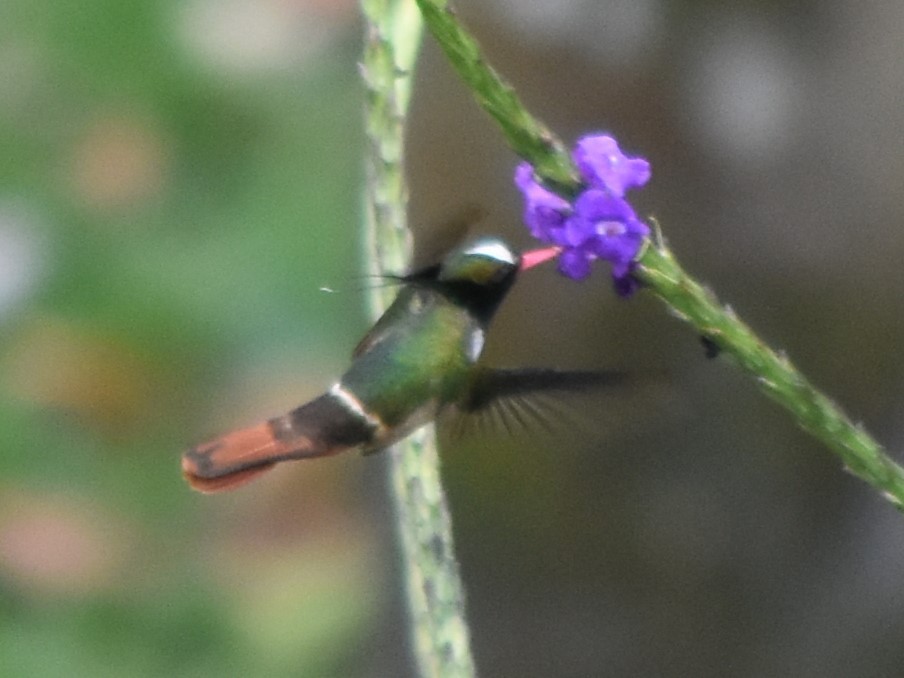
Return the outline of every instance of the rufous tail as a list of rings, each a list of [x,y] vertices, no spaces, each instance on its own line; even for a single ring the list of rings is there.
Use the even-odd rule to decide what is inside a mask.
[[[234,431],[188,450],[182,457],[182,473],[193,489],[206,493],[212,493],[234,489],[243,485],[269,470],[279,461],[303,455],[305,450],[311,446],[297,440],[291,445],[277,439],[269,421],[254,426]]]
[[[345,401],[332,393],[327,393],[285,415],[251,427],[234,431],[190,449],[182,456],[182,473],[193,489],[206,493],[213,493],[237,488],[254,479],[282,461],[319,457],[335,454],[345,450],[365,446],[373,440],[375,426]]]

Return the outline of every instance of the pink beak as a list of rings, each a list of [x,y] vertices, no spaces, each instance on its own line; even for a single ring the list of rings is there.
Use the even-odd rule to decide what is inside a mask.
[[[520,270],[526,270],[555,258],[561,253],[562,248],[558,246],[552,246],[531,250],[522,253],[521,260]]]

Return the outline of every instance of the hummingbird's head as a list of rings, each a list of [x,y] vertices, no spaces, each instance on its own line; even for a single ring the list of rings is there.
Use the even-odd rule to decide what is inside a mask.
[[[482,237],[468,242],[449,253],[440,264],[436,273],[436,282],[449,296],[472,312],[485,323],[489,320],[515,281],[522,257],[500,239],[491,237]]]

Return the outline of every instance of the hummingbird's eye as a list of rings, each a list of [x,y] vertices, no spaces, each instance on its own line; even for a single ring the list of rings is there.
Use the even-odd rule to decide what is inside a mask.
[[[509,265],[497,265],[490,275],[488,277],[485,284],[493,284],[501,282],[511,274],[517,267],[513,265]]]

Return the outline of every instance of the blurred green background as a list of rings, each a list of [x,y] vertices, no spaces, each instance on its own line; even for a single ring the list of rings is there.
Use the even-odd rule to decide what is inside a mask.
[[[178,475],[180,450],[214,433],[279,413],[316,394],[340,372],[366,324],[357,245],[363,140],[357,71],[361,26],[352,0],[4,1],[0,16],[0,674],[11,676],[411,676],[383,458],[344,457],[286,467],[237,493],[205,498],[191,493]],[[443,454],[479,667],[485,676],[894,676],[904,664],[904,521],[723,362],[706,360],[695,336],[644,294],[626,304],[613,298],[604,273],[577,287],[546,270],[519,283],[487,343],[490,363],[616,368],[666,376],[651,387],[606,395],[594,436],[564,436],[535,450],[478,442]],[[625,149],[651,158],[655,176],[636,201],[640,213],[657,215],[680,259],[895,451],[903,444],[904,232],[904,5],[894,3],[644,0],[461,0],[460,12],[531,107],[567,140],[595,128],[615,131]],[[515,160],[428,40],[418,75],[410,137],[411,208],[419,250],[432,250],[430,228],[471,203],[490,210],[477,228],[528,246],[511,180]]]
[[[3,342],[0,378],[0,673],[7,676],[348,675],[355,672],[357,650],[392,595],[372,518],[357,507],[362,464],[319,465],[303,478],[290,473],[258,491],[208,501],[188,491],[178,472],[179,450],[205,436],[276,413],[313,395],[338,372],[364,325],[355,241],[360,189],[361,115],[355,63],[360,47],[353,3],[129,2],[102,0],[74,3],[5,1],[0,13],[0,284]],[[327,284],[342,293],[319,292]]]

